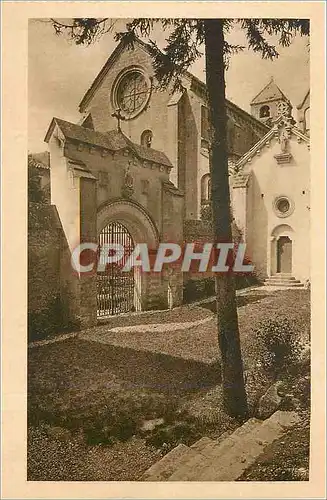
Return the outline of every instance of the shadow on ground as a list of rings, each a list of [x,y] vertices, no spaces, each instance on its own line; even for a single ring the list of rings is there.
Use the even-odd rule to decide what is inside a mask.
[[[242,307],[251,303],[255,303],[258,302],[271,295],[267,294],[262,293],[258,294],[251,294],[239,296],[236,297],[237,305],[237,307]],[[201,307],[209,310],[214,313],[216,312],[216,301],[217,300],[213,299],[210,302],[201,304]]]
[[[111,379],[126,389],[144,388],[162,392],[190,392],[216,385],[220,382],[220,369],[217,363],[207,364],[192,360],[188,360],[164,354],[113,346],[75,339],[72,339],[59,343],[31,349],[29,353],[29,378],[31,390],[43,390],[43,386],[51,386],[59,390],[78,388],[84,385],[95,384],[106,379],[109,387]]]

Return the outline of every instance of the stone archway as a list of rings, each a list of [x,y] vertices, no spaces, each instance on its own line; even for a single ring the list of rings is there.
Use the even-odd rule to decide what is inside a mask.
[[[116,243],[120,242],[119,238],[130,238],[129,244],[131,248],[140,243],[147,243],[149,250],[154,250],[158,247],[159,239],[159,234],[155,224],[151,217],[142,206],[130,200],[118,199],[107,203],[99,207],[97,215],[97,233],[99,238],[107,228],[115,227],[119,229],[119,234],[116,233]],[[142,273],[138,267],[135,267],[133,271],[134,275],[134,306],[132,310],[144,310],[151,307],[151,303],[153,296],[162,294],[160,278],[159,278],[148,273]],[[119,286],[119,278],[111,279],[110,290],[109,294],[115,293],[117,299],[114,307],[108,307],[108,314],[115,314],[123,312],[124,307],[119,307],[117,301],[122,294],[116,288],[116,294],[112,286]],[[122,273],[121,281],[126,281],[124,273]]]
[[[292,274],[292,267],[294,236],[294,232],[291,226],[285,224],[281,224],[273,229],[271,234],[270,257],[270,276],[278,273]]]
[[[103,204],[98,208],[97,217],[97,230],[98,234],[105,226],[111,222],[119,222],[125,226],[131,235],[136,244],[143,242],[148,244],[150,248],[156,248],[159,242],[159,234],[156,225],[144,207],[130,200],[119,199]]]

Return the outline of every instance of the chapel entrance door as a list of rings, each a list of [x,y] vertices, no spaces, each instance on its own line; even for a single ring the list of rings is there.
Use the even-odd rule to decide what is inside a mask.
[[[139,273],[134,273],[134,267],[129,271],[123,271],[123,268],[126,263],[129,256],[134,249],[134,242],[129,232],[124,225],[118,222],[112,222],[103,228],[99,236],[99,246],[100,252],[103,245],[112,243],[122,245],[124,249],[124,255],[119,262],[107,264],[104,271],[98,271],[97,276],[97,313],[99,317],[134,311],[139,309],[138,305],[137,294],[140,289],[139,284]]]
[[[287,236],[282,236],[278,239],[277,246],[277,273],[292,273],[292,240]]]

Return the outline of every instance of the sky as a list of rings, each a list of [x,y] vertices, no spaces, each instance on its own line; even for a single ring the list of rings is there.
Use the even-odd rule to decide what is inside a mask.
[[[114,40],[114,33],[109,33],[90,46],[77,46],[65,37],[56,35],[50,22],[44,19],[32,19],[29,23],[28,99],[28,148],[30,152],[37,152],[47,149],[44,137],[53,116],[74,122],[79,120],[78,104],[117,44]],[[299,36],[295,38],[290,47],[279,49],[280,57],[274,61],[264,60],[259,56],[246,48],[243,52],[232,56],[226,75],[226,97],[245,110],[249,112],[251,99],[267,84],[271,77],[290,100],[293,106],[293,114],[296,119],[296,106],[301,102],[309,88],[309,65],[308,38]],[[205,82],[204,62],[203,56],[189,70],[196,76]],[[227,40],[233,44],[246,45],[243,33],[236,28]],[[157,30],[152,37],[162,46],[164,40],[164,34]],[[125,21],[120,19],[115,22],[114,30],[120,31],[124,29]]]

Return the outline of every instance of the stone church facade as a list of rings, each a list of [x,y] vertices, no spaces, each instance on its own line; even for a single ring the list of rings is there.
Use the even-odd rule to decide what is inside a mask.
[[[45,138],[50,153],[51,205],[62,234],[59,293],[66,304],[66,316],[83,327],[95,324],[101,308],[104,315],[127,311],[173,307],[182,303],[183,275],[178,269],[166,269],[159,275],[143,273],[127,277],[124,282],[113,273],[108,282],[98,275],[76,276],[69,267],[71,254],[80,242],[123,241],[132,248],[138,243],[147,243],[154,251],[160,242],[182,243],[196,239],[201,229],[201,214],[210,201],[209,134],[205,84],[189,73],[185,74],[182,92],[161,91],[155,80],[151,57],[147,45],[138,40],[132,50],[120,43],[110,56],[79,104],[81,118],[78,125],[53,117]],[[293,242],[293,261],[287,271],[303,279],[309,276],[305,267],[300,273],[300,253],[294,246],[308,227],[309,183],[308,136],[305,126],[307,98],[298,112],[303,130],[297,129],[292,121],[286,121],[291,104],[274,82],[270,82],[251,103],[251,115],[227,100],[229,158],[233,216],[248,248],[248,255],[263,278],[281,271],[276,251],[281,237],[289,237]],[[300,228],[299,218],[307,224]],[[281,201],[290,207],[281,209]],[[113,304],[113,296],[120,305]]]

